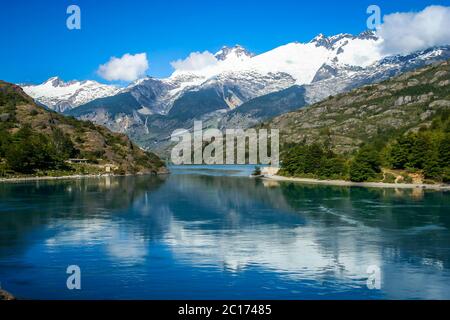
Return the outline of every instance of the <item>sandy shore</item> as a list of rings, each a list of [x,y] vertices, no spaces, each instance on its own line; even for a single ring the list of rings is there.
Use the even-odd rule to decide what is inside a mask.
[[[70,176],[60,176],[56,177],[50,176],[37,177],[33,176],[27,177],[2,178],[0,179],[0,183],[5,182],[24,182],[31,181],[52,180],[61,180],[72,179],[93,178],[98,178],[110,176],[115,176],[113,175],[72,175]]]
[[[439,190],[450,190],[450,185],[440,184],[397,184],[393,183],[371,182],[353,182],[341,180],[323,180],[303,178],[297,178],[285,177],[274,175],[266,175],[263,179],[278,181],[296,182],[300,183],[325,185],[338,186],[359,187],[374,188],[384,188],[407,189],[414,189],[418,188],[422,189]]]
[[[80,175],[58,176],[55,177],[51,176],[46,176],[40,177],[36,176],[22,177],[0,178],[0,183],[21,182],[35,181],[56,180],[71,180],[89,178],[94,178],[115,177],[134,176],[153,175],[149,173],[143,173],[141,174],[132,174],[120,175],[108,174],[86,175]],[[166,175],[170,173],[169,171],[162,171],[157,174],[158,176],[162,176]]]

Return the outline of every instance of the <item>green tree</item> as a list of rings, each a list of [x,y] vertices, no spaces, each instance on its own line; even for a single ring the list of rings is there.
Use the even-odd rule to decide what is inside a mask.
[[[316,144],[311,144],[313,145],[307,146],[304,158],[305,164],[304,172],[308,174],[312,174],[316,175],[319,171],[325,154],[323,149],[320,145]]]
[[[4,158],[8,148],[11,143],[11,136],[9,132],[5,129],[4,128],[0,128],[0,157],[3,158]]]
[[[320,167],[318,171],[318,176],[325,179],[327,178],[332,179],[344,179],[347,174],[348,170],[347,165],[345,160],[334,155],[330,157],[326,157],[322,159]]]
[[[52,142],[55,148],[55,150],[58,155],[62,160],[66,160],[73,157],[77,156],[79,152],[75,147],[72,141],[68,135],[64,133],[61,129],[57,128],[53,128],[52,133]]]
[[[439,158],[441,166],[446,167],[446,166],[450,166],[450,133],[445,133],[444,138],[440,141],[438,149]]]
[[[404,169],[407,165],[409,161],[409,157],[411,153],[414,143],[414,138],[410,135],[406,135],[399,138],[392,146],[390,154],[390,160],[391,164],[394,169]]]
[[[352,181],[359,182],[363,182],[376,177],[381,171],[380,164],[381,166],[381,161],[378,153],[372,146],[366,145],[360,149],[354,158],[351,162],[349,174]]]
[[[413,142],[410,155],[409,156],[408,166],[419,169],[423,169],[428,161],[433,155],[432,147],[431,142],[428,136],[423,132],[413,135]]]
[[[343,178],[347,172],[347,167],[344,159],[336,155],[329,149],[325,146],[322,146],[318,144],[309,145],[303,144],[295,144],[284,148],[286,150],[282,155],[282,169],[280,174],[291,176],[310,176],[320,178]]]
[[[432,179],[441,180],[443,172],[443,168],[441,167],[439,159],[435,156],[433,157],[428,157],[423,169],[424,176],[427,178]]]
[[[37,170],[42,169],[53,169],[63,166],[63,163],[54,146],[50,141],[48,137],[33,131],[30,126],[23,126],[12,138],[12,142],[9,146],[5,156],[7,163],[11,169],[17,172],[28,174],[33,173]]]

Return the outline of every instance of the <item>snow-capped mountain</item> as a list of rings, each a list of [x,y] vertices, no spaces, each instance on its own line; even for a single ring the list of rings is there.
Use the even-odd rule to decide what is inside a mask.
[[[212,63],[193,70],[176,70],[169,78],[159,79],[148,77],[137,81],[122,89],[92,81],[76,81],[64,82],[56,76],[37,86],[23,86],[25,92],[41,103],[54,110],[64,112],[98,99],[125,93],[131,94],[140,106],[136,111],[143,115],[158,114],[167,115],[177,99],[187,92],[215,88],[229,108],[233,109],[254,98],[285,89],[293,85],[309,84],[320,79],[320,72],[327,66],[333,66],[333,70],[338,69],[352,72],[356,69],[365,67],[383,58],[378,49],[380,41],[373,32],[366,32],[356,36],[345,34],[327,37],[321,34],[308,43],[290,43],[258,55],[252,53],[239,45],[232,47],[224,47],[216,53]]]
[[[128,92],[142,105],[138,112],[144,115],[155,114],[167,115],[176,100],[186,92],[204,90],[215,88],[219,93],[229,108],[233,109],[254,98],[288,88],[293,85],[304,85],[320,80],[318,72],[329,65],[335,69],[344,70],[350,73],[365,67],[383,58],[378,47],[381,41],[371,32],[365,32],[356,37],[349,34],[342,34],[331,37],[326,37],[321,34],[308,43],[290,43],[259,55],[254,54],[239,45],[232,47],[224,47],[214,55],[215,61],[201,68],[184,70],[175,70],[171,77],[164,79],[149,78],[140,79],[120,92]]]
[[[450,46],[444,46],[423,50],[406,55],[397,55],[384,58],[372,64],[365,68],[347,67],[339,69],[335,64],[325,65],[317,72],[314,81],[310,84],[299,86],[295,85],[285,90],[273,93],[251,100],[223,116],[220,120],[220,128],[231,128],[235,127],[246,128],[268,119],[274,117],[276,113],[280,114],[299,109],[301,107],[319,102],[326,99],[331,96],[350,91],[358,87],[383,81],[411,70],[450,59]]]
[[[421,66],[450,58],[450,46],[433,48],[405,55],[385,56],[380,48],[381,41],[374,32],[368,31],[356,36],[348,34],[341,34],[329,37],[320,34],[308,43],[290,43],[258,55],[252,53],[240,46],[224,47],[214,55],[206,53],[208,63],[189,64],[202,67],[177,68],[169,78],[161,79],[148,77],[137,81],[122,89],[115,88],[115,95],[108,94],[67,111],[68,114],[106,126],[115,131],[127,133],[142,146],[158,151],[167,146],[171,132],[179,127],[189,129],[195,119],[201,119],[210,126],[218,126],[247,127],[281,113],[323,100],[329,96],[348,91],[364,85],[380,81]],[[51,96],[43,94],[39,99],[44,105],[50,99],[54,106],[58,104],[56,95]],[[271,107],[275,110],[264,110]]]
[[[340,68],[335,65],[324,65],[319,72],[322,78],[318,81],[313,81],[311,84],[305,85],[305,100],[309,105],[323,100],[330,96],[349,91],[355,88],[389,79],[402,73],[428,65],[450,59],[450,46],[442,46],[418,51],[410,54],[385,57],[364,68],[350,68],[352,67]],[[327,68],[334,71],[328,74],[321,73],[321,72]]]
[[[46,106],[50,109],[60,112],[64,112],[71,109],[87,103],[96,99],[114,95],[118,93],[120,89],[114,86],[102,84],[95,81],[75,81],[65,82],[57,77],[53,77],[38,85],[24,85],[22,87],[26,93],[40,103]]]
[[[229,48],[225,47],[215,54],[217,61],[196,70],[176,70],[171,77],[176,77],[182,74],[194,74],[199,77],[210,79],[225,73],[244,73],[252,72],[264,75],[284,73],[289,75],[300,85],[311,83],[316,73],[323,64],[333,63],[345,66],[365,67],[383,58],[379,47],[381,42],[373,32],[368,31],[356,36],[348,34],[342,34],[326,38],[322,33],[308,43],[301,43],[295,42],[284,45],[256,56],[240,46]]]
[[[234,47],[229,47],[225,46],[221,48],[221,50],[217,52],[214,56],[219,61],[223,61],[231,59],[241,59],[241,60],[254,57],[256,55],[239,45],[235,45]]]

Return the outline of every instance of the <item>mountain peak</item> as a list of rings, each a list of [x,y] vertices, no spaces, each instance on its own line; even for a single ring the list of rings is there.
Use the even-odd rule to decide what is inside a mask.
[[[375,32],[371,30],[366,30],[357,36],[347,33],[342,33],[332,36],[328,37],[321,33],[309,42],[316,45],[316,47],[324,47],[328,49],[334,49],[339,48],[336,46],[341,46],[345,41],[358,39],[361,40],[378,40],[379,38]]]
[[[371,30],[367,30],[359,34],[357,38],[359,39],[368,40],[378,40],[379,38],[376,33],[375,31]]]
[[[317,48],[318,47],[323,46],[323,47],[330,48],[332,47],[332,44],[329,38],[327,37],[322,33],[320,33],[314,38],[309,42],[311,43],[315,43]]]
[[[326,37],[323,33],[319,33],[318,35],[311,40],[311,42],[317,42],[322,40],[326,38]]]
[[[96,81],[92,80],[85,80],[81,81],[75,80],[67,81],[67,82],[63,80],[59,77],[55,76],[50,78],[41,84],[42,85],[50,85],[54,87],[68,87],[73,85],[82,86],[89,85],[96,86],[100,86],[101,84]]]
[[[55,76],[50,78],[44,82],[43,81],[44,86],[46,84],[50,84],[55,87],[60,85],[65,83],[64,82],[64,81],[57,76]]]
[[[254,56],[255,55],[240,45],[236,44],[238,45],[236,45],[232,47],[225,46],[221,48],[221,50],[216,53],[215,56],[217,60],[222,61],[234,56],[234,57],[239,58],[250,58]]]
[[[132,82],[126,87],[128,88],[132,88],[137,86],[145,82],[150,80],[154,80],[155,78],[152,77],[147,75],[148,76],[143,77]]]

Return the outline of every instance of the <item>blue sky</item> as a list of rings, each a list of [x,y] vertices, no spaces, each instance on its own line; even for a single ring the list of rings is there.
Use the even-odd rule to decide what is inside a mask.
[[[172,72],[171,61],[184,58],[191,52],[208,50],[214,52],[224,45],[240,44],[257,54],[292,41],[308,41],[320,32],[329,35],[345,32],[357,34],[366,28],[366,9],[370,4],[380,5],[383,14],[421,10],[430,4],[450,5],[450,1],[401,0],[393,1],[359,0],[355,1],[243,0],[212,1],[208,0],[176,1],[144,0],[110,1],[94,0],[18,0],[1,2],[0,25],[2,32],[2,46],[0,50],[0,79],[17,83],[27,82],[38,83],[56,74],[66,80],[77,79],[100,79],[96,72],[99,66],[105,63],[113,56],[120,57],[125,54],[147,53],[150,64],[149,75],[159,77],[169,76]],[[66,9],[71,3],[81,7],[82,29],[69,31],[66,26]]]

